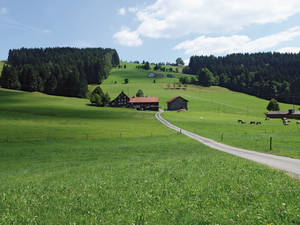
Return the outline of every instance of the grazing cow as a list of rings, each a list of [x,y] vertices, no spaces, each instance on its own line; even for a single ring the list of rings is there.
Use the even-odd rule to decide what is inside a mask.
[[[246,124],[246,121],[241,121],[241,124]]]
[[[292,120],[287,120],[288,123],[292,122],[290,121]]]
[[[257,124],[255,125],[259,125],[263,124],[259,121],[255,123]]]
[[[300,121],[296,121],[296,124],[299,125],[300,123]]]
[[[238,123],[240,123],[244,120],[238,119],[240,120],[237,120]]]
[[[268,117],[266,117],[265,120],[270,120],[270,118]]]
[[[250,121],[250,124],[256,124],[256,122],[254,121]]]

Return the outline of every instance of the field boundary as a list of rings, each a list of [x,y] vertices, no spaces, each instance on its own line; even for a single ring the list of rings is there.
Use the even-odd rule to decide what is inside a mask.
[[[221,151],[243,158],[262,164],[281,170],[300,176],[300,160],[287,157],[274,155],[266,153],[258,152],[251,150],[244,149],[230,146],[201,136],[180,128],[172,124],[166,120],[161,116],[162,111],[155,114],[155,117],[163,124],[168,127],[189,137],[211,148]]]

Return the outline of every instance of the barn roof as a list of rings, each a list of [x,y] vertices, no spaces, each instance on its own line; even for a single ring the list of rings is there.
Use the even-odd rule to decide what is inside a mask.
[[[158,98],[156,97],[133,97],[135,98],[130,98],[129,104],[130,103],[155,103],[153,102],[157,103],[158,102]]]
[[[178,98],[184,99],[183,100],[188,102],[189,101],[180,96],[177,96],[173,98],[166,102],[169,103],[170,103],[174,101]]]

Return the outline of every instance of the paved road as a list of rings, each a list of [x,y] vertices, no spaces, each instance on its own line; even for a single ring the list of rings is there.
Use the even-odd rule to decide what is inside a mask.
[[[294,159],[286,157],[273,155],[265,153],[258,152],[244,149],[234,147],[220,143],[211,139],[206,138],[185,130],[178,127],[172,124],[163,118],[162,119],[161,113],[163,112],[159,112],[154,116],[162,123],[166,126],[187,136],[198,141],[207,146],[233,155],[254,161],[260,163],[267,165],[271,167],[285,171],[300,176],[300,159]]]

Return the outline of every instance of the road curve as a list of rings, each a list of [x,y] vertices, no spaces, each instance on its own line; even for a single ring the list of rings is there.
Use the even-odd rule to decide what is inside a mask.
[[[155,115],[158,120],[166,126],[191,138],[209,147],[243,158],[267,165],[271,167],[291,173],[300,176],[300,160],[286,157],[280,156],[264,153],[243,149],[234,147],[220,143],[211,139],[206,138],[185,130],[178,127],[172,124],[163,118],[162,119],[161,113],[163,112],[159,112],[155,114]]]

